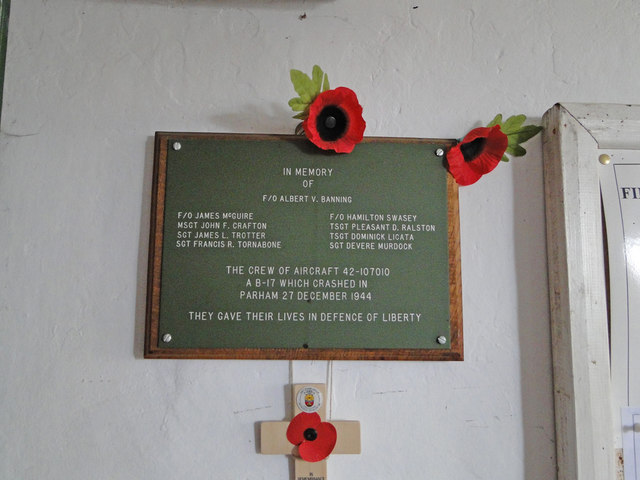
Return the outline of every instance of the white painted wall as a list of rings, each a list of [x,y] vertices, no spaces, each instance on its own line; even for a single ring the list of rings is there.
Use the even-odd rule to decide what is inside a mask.
[[[287,413],[285,387],[289,381],[324,381],[332,370],[332,417],[362,421],[363,453],[359,456],[333,456],[329,462],[330,479],[549,479],[556,478],[540,139],[530,142],[528,157],[504,164],[477,184],[460,190],[461,204],[465,361],[459,363],[333,362],[247,361],[167,361],[142,359],[147,248],[152,160],[152,136],[156,130],[274,133],[291,133],[296,125],[285,102],[294,94],[287,75],[290,67],[309,71],[316,62],[329,73],[332,84],[353,87],[362,102],[370,136],[458,137],[497,114],[525,113],[535,122],[557,101],[640,103],[640,4],[633,0],[486,0],[366,0],[12,0],[0,146],[0,479],[288,479],[289,466],[285,457],[256,454],[257,422],[283,419]]]

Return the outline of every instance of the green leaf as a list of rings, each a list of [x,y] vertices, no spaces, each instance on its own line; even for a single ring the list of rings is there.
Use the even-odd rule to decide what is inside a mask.
[[[297,92],[301,99],[310,103],[315,97],[319,93],[316,89],[315,84],[310,77],[306,74],[298,70],[292,69],[290,72],[290,77],[294,87],[295,91]]]
[[[510,154],[510,155],[518,157],[523,156],[526,154],[526,150],[521,146],[517,144],[513,144],[515,145],[509,145],[506,150],[506,153]]]
[[[535,125],[523,125],[526,120],[526,115],[515,115],[510,117],[503,123],[502,118],[502,114],[498,114],[486,127],[500,126],[503,133],[507,135],[508,143],[506,151],[501,160],[505,162],[509,162],[509,158],[506,154],[517,157],[526,155],[526,149],[520,145],[538,134],[543,128]]]
[[[291,107],[293,111],[303,111],[307,109],[309,105],[309,103],[298,97],[290,99],[288,103],[290,107]]]
[[[322,88],[322,92],[324,92],[328,90],[330,90],[328,75],[325,73],[324,75],[324,79]]]
[[[488,127],[492,127],[496,125],[501,125],[502,123],[502,114],[497,114],[495,118],[486,126]]]
[[[503,132],[508,135],[517,132],[522,126],[526,120],[526,116],[521,114],[521,115],[512,116],[507,119],[504,124],[501,128]]]
[[[318,65],[314,65],[313,69],[312,70],[312,80],[314,84],[316,95],[320,93],[322,87],[323,75],[324,75],[322,70]]]
[[[512,146],[519,145],[520,141],[519,143],[517,136],[514,134],[510,134],[512,135],[507,135],[508,143],[509,146]]]
[[[517,132],[509,133],[508,136],[510,143],[512,138],[516,140],[518,144],[522,144],[535,136],[543,129],[541,126],[531,125],[527,125],[520,128]]]
[[[300,96],[289,100],[289,104],[293,111],[303,112],[303,117],[297,115],[293,118],[307,118],[308,115],[305,113],[309,106],[321,92],[330,89],[328,77],[318,65],[314,65],[311,77],[299,70],[293,69],[290,70],[290,77],[296,92]]]
[[[305,109],[305,111],[299,113],[292,117],[292,118],[304,120],[304,119],[308,118],[308,113]]]

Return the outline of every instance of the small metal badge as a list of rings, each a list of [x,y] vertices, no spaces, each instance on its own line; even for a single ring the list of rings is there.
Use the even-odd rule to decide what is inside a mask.
[[[313,387],[305,387],[300,390],[297,395],[296,402],[297,405],[300,410],[307,413],[312,413],[317,411],[321,408],[323,400],[321,392],[317,389]]]

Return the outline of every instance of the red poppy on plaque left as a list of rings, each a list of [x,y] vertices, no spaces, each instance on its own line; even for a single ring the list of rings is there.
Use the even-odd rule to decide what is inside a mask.
[[[337,88],[320,93],[309,107],[309,116],[303,123],[303,128],[308,139],[318,147],[327,150],[333,150],[339,153],[350,153],[358,143],[362,141],[366,124],[362,116],[362,107],[359,103],[356,94],[351,89],[344,87]]]
[[[298,70],[292,69],[290,73],[292,83],[299,96],[289,100],[290,107],[297,113],[294,117],[303,121],[296,129],[296,133],[304,133],[313,144],[324,150],[333,150],[338,153],[350,153],[358,143],[362,141],[366,125],[362,115],[363,108],[359,103],[354,91],[345,87],[330,89],[328,77],[317,64],[313,68],[311,77]]]

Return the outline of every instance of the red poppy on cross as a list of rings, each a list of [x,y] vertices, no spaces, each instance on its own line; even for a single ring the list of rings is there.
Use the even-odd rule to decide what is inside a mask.
[[[330,453],[341,454],[359,454],[361,450],[360,439],[360,423],[356,421],[326,421],[326,389],[324,384],[295,384],[292,391],[293,421],[276,421],[262,422],[260,428],[260,450],[262,454],[294,454],[295,466],[294,480],[308,479],[319,480],[327,480],[326,458]]]

